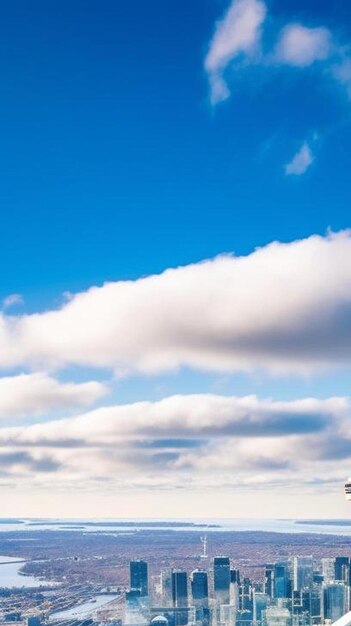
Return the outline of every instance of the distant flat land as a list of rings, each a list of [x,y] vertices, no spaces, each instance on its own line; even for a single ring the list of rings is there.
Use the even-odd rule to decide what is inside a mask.
[[[316,558],[339,556],[351,556],[351,536],[316,533],[294,533],[251,531],[217,531],[208,534],[208,547],[209,559],[200,558],[202,550],[201,538],[204,530],[198,529],[180,530],[167,528],[156,529],[127,527],[118,531],[113,527],[105,532],[99,528],[88,531],[72,529],[57,530],[51,527],[46,530],[36,528],[32,530],[0,531],[0,555],[26,559],[27,563],[23,567],[23,572],[50,580],[64,580],[70,584],[87,582],[121,586],[128,585],[129,561],[136,558],[148,561],[151,579],[156,580],[162,568],[184,568],[188,573],[197,568],[212,568],[212,557],[218,555],[228,555],[244,576],[248,576],[253,580],[262,580],[265,563],[283,560],[295,555],[312,555]]]
[[[209,528],[220,528],[220,525],[216,524],[186,522],[164,521],[159,522],[157,521],[113,521],[79,521],[76,523],[71,521],[67,522],[63,521],[47,521],[29,521],[26,525],[33,526],[56,526],[60,525],[62,527],[67,526],[71,528],[94,527],[105,527],[118,528],[122,527],[131,528]]]
[[[350,520],[346,519],[311,519],[309,520],[296,520],[295,523],[298,524],[305,525],[309,525],[314,524],[312,525],[327,526],[337,526],[344,527],[351,526],[351,518]]]

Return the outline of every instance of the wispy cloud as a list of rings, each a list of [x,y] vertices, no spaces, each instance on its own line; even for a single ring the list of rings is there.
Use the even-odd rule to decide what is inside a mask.
[[[227,12],[222,20],[218,22],[205,61],[205,68],[209,75],[211,91],[211,103],[215,104],[228,98],[230,94],[229,88],[222,74],[230,62],[241,54],[250,55],[256,52],[259,47],[260,37],[260,29],[266,15],[266,8],[264,3],[259,0],[233,0]]]
[[[4,298],[3,303],[3,309],[5,310],[17,305],[22,305],[24,302],[22,295],[20,294],[14,293],[16,294],[11,294]]]
[[[351,60],[348,53],[348,46],[340,43],[337,36],[324,26],[311,27],[300,23],[292,22],[288,23],[279,31],[273,19],[266,19],[268,11],[264,0],[232,0],[225,15],[216,25],[205,61],[205,69],[209,79],[211,104],[215,105],[229,97],[231,92],[230,82],[235,79],[236,62],[241,59],[240,68],[258,64],[266,71],[278,65],[303,69],[318,62],[324,75],[328,75],[346,87],[349,94],[351,90],[350,67]],[[261,47],[262,37],[268,32],[270,44],[262,52]],[[228,69],[230,69],[230,80]]]
[[[285,166],[285,171],[287,175],[296,175],[298,176],[303,174],[307,171],[314,161],[314,157],[311,149],[308,143],[305,142],[294,156],[290,162]]]
[[[333,76],[342,86],[346,88],[349,98],[351,98],[351,59],[347,56],[337,63],[334,64],[331,70]]]

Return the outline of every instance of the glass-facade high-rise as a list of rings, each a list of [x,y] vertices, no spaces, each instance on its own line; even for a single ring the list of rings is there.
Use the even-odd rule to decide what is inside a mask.
[[[288,559],[259,565],[259,569],[243,562],[243,570],[231,568],[229,557],[216,557],[213,561],[213,571],[207,569],[202,560],[199,568],[187,573],[187,556],[183,555],[184,569],[171,569],[169,565],[161,571],[161,577],[152,577],[155,583],[150,596],[142,597],[141,592],[145,593],[147,586],[147,567],[144,561],[132,561],[130,565],[131,573],[131,589],[126,592],[126,619],[123,626],[148,623],[153,626],[153,619],[162,616],[166,618],[159,626],[241,626],[324,626],[335,621],[351,609],[351,582],[349,557],[322,558],[307,556],[292,556]],[[336,576],[341,576],[342,580],[335,580]]]
[[[261,622],[262,618],[262,614],[267,608],[269,604],[270,600],[270,596],[264,593],[260,592],[254,592],[253,597],[253,618],[254,622]]]
[[[188,582],[187,573],[184,571],[174,570],[172,573],[172,595],[173,607],[176,609],[188,608]],[[184,611],[177,611],[175,614],[175,626],[183,626],[187,624],[188,620],[188,614],[186,610]]]
[[[293,576],[294,590],[300,591],[310,587],[312,583],[313,577],[313,561],[312,556],[308,556],[304,557],[296,556],[293,560]]]
[[[327,583],[331,582],[335,580],[335,558],[331,558],[327,557],[329,558],[323,558],[321,559],[322,567],[322,573],[324,582]]]
[[[274,564],[274,598],[286,598],[288,595],[288,564],[285,562],[279,562]]]
[[[173,606],[177,608],[184,607],[188,606],[187,572],[181,571],[176,570],[172,572],[172,594]]]
[[[264,589],[265,594],[269,596],[269,597],[273,597],[274,585],[273,586],[274,578],[274,565],[272,564],[266,564],[265,568]]]
[[[138,590],[140,593],[140,597],[144,597],[148,595],[148,566],[146,562],[142,560],[134,560],[130,562],[130,586],[131,590]]]
[[[230,600],[230,583],[231,579],[230,568],[230,561],[228,557],[223,557],[219,556],[214,558],[214,566],[213,570],[214,578],[214,596],[216,601],[220,604],[229,604]]]
[[[161,575],[160,581],[161,585],[161,591],[162,605],[165,607],[171,607],[173,603],[172,596],[172,570],[169,568],[161,570]]]
[[[345,610],[345,585],[341,582],[334,582],[326,585],[324,589],[324,618],[332,621],[336,621],[344,614]]]
[[[209,609],[208,576],[207,572],[203,570],[194,570],[191,575],[191,580],[192,602],[195,609],[195,619],[196,623],[206,624],[209,619]]]
[[[347,569],[350,563],[350,559],[347,557],[340,556],[335,558],[334,568],[335,576],[335,580],[338,581],[343,581],[345,578],[345,569]]]
[[[194,570],[191,575],[191,583],[192,597],[194,606],[208,606],[208,575],[206,571],[202,570]]]

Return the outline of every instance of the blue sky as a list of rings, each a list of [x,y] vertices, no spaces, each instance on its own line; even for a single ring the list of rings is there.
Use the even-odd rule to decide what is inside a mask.
[[[346,2],[250,0],[141,1],[29,2],[20,0],[3,8],[0,23],[1,86],[0,117],[1,288],[4,328],[1,384],[13,394],[13,384],[24,385],[22,406],[4,405],[2,417],[5,429],[73,417],[95,406],[112,407],[142,401],[157,401],[172,395],[206,394],[241,397],[253,394],[274,401],[298,401],[310,395],[317,403],[349,395],[350,376],[348,280],[348,233],[329,238],[328,232],[340,233],[350,226],[351,170],[351,10]],[[253,347],[241,333],[243,321],[238,322],[229,364],[222,343],[229,335],[214,336],[205,348],[209,366],[198,352],[197,302],[190,299],[199,286],[191,270],[176,275],[177,289],[171,298],[167,279],[146,297],[134,281],[135,295],[123,313],[130,322],[103,340],[89,331],[78,346],[79,326],[67,331],[71,316],[54,323],[30,314],[66,309],[73,295],[113,281],[118,289],[104,305],[119,317],[118,298],[129,298],[118,284],[216,257],[224,253],[248,257],[256,268],[250,289],[258,293],[261,280],[269,286],[282,268],[278,291],[267,291],[267,300],[245,302],[248,317],[261,308],[275,319],[269,300],[289,299],[285,284],[307,274],[299,298],[315,299],[308,323],[296,329],[293,314],[289,329],[278,328],[276,338],[272,330]],[[190,466],[194,492],[202,487],[201,458],[214,462],[213,442],[207,438],[198,457],[171,456],[164,483],[157,488],[172,495]],[[96,489],[97,477],[81,470],[59,447],[52,466],[62,494],[67,487],[65,513],[76,515],[73,482],[78,475],[83,491]],[[23,437],[23,463],[5,471],[3,481],[27,480],[36,503],[28,513],[41,514],[49,477],[37,477],[41,459],[28,462],[29,441]],[[128,469],[122,457],[116,462],[120,472],[136,479],[119,485],[128,513],[143,514],[144,509],[131,506],[134,489],[146,493],[159,469],[156,462]],[[234,43],[239,8],[266,11],[250,42]],[[110,323],[103,307],[89,298],[75,316],[102,331]],[[300,474],[308,490],[320,471],[331,471],[321,450],[319,459],[308,459]],[[282,448],[246,470],[243,482],[252,482],[267,462],[287,462],[287,472],[295,471]],[[157,354],[143,344],[159,340],[143,302],[154,296],[155,315],[165,346]],[[163,327],[164,317],[172,316],[180,301],[191,319],[187,328]],[[314,409],[332,416],[339,434],[347,429],[348,408]],[[233,265],[228,269],[240,303],[246,296],[246,277]],[[335,508],[343,516],[347,510],[338,493],[339,476],[327,474]],[[327,324],[317,312],[320,302],[336,302]],[[330,292],[315,287],[321,266],[331,282]],[[225,81],[226,97],[211,94],[211,80]],[[291,243],[291,248],[278,247],[273,267],[268,243]],[[96,475],[110,476],[113,460],[101,469],[96,456]],[[188,491],[178,509],[185,515],[193,494]],[[228,436],[223,433],[216,455],[229,448]],[[103,512],[117,514],[112,499],[106,498]],[[280,498],[279,488],[268,509],[273,516]],[[226,468],[218,469],[218,485],[227,483]],[[223,63],[222,48],[225,37],[232,50]],[[175,515],[166,496],[158,496],[165,503],[163,513]],[[222,287],[223,267],[215,263],[216,280]],[[35,401],[28,391],[33,381],[39,387]],[[4,434],[4,450],[14,445],[12,436]],[[137,483],[144,469],[151,482],[143,485]],[[148,340],[137,326],[144,315]],[[208,318],[209,329],[218,322],[218,311]],[[7,514],[25,514],[11,502]],[[314,500],[323,512],[321,494],[317,488]],[[235,314],[235,300],[228,303],[228,317]],[[200,279],[211,285],[212,268]],[[275,479],[269,474],[262,483],[271,486]],[[91,464],[79,450],[82,467]],[[265,252],[261,258],[252,254],[260,246]],[[219,513],[233,514],[222,502]],[[89,503],[82,500],[82,510],[89,515]],[[250,514],[250,504],[244,503],[241,513]],[[232,10],[231,30],[222,30],[229,19]],[[44,460],[51,455],[41,443]],[[176,297],[189,289],[189,299]],[[303,515],[303,502],[293,504]],[[147,449],[147,431],[140,430]],[[42,399],[51,394],[48,406]],[[287,516],[294,509],[287,503]]]
[[[2,296],[15,290],[25,294],[28,307],[45,307],[63,290],[77,290],[110,279],[131,278],[227,252],[246,253],[275,239],[285,241],[348,226],[350,109],[346,92],[311,67],[302,72],[292,68],[253,69],[236,76],[232,99],[212,110],[208,101],[208,86],[203,64],[214,23],[225,9],[227,3],[208,0],[170,4],[159,1],[130,3],[112,2],[19,2],[3,9],[1,29],[1,170],[2,238],[0,250]],[[282,15],[278,2],[271,2],[272,15],[283,22],[298,18],[312,26],[321,24],[337,28],[346,42],[350,36],[345,3],[288,2]],[[303,141],[317,133],[319,138],[316,144],[316,162],[308,175],[291,181],[282,170]]]

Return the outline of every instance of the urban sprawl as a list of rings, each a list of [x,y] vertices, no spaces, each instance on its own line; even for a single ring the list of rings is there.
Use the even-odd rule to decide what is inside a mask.
[[[158,575],[149,576],[148,561],[140,559],[130,560],[128,584],[113,586],[70,584],[62,580],[51,587],[42,586],[37,589],[1,588],[0,593],[1,623],[7,626],[25,624],[29,626],[89,626],[96,624],[111,626],[308,626],[332,623],[350,610],[351,584],[351,559],[346,556],[329,557],[315,559],[311,556],[293,556],[285,560],[264,564],[261,579],[254,580],[243,574],[228,556],[207,557],[206,548],[201,556],[201,566],[190,571],[168,567],[161,570]]]

